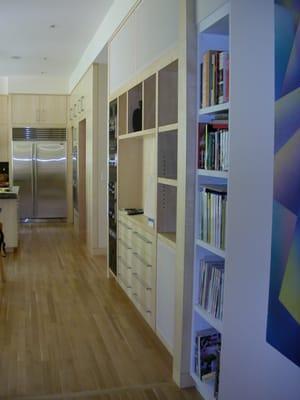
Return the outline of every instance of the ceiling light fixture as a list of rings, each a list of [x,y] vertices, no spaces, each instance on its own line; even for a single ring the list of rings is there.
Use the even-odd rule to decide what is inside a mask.
[[[47,57],[43,57],[43,60],[46,61],[47,61],[48,58]]]
[[[47,72],[43,71],[42,70],[41,75],[45,75],[46,73]]]
[[[56,25],[54,24],[52,24],[48,27],[51,29],[55,29],[56,27]]]
[[[10,57],[12,58],[11,59],[15,60],[19,60],[23,57],[15,55]]]

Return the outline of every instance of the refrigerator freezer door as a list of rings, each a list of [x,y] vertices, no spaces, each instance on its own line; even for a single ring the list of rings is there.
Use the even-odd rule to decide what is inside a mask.
[[[20,219],[33,218],[33,160],[32,162],[33,154],[33,147],[32,143],[28,142],[18,142],[13,142],[13,177],[14,185],[20,187]]]
[[[36,160],[35,169],[35,196],[35,218],[66,218],[67,214],[66,197],[66,144],[57,142],[39,142],[35,144],[35,156]]]

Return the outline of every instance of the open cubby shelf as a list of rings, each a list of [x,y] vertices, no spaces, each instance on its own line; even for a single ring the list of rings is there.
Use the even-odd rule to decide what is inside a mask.
[[[159,71],[158,76],[158,125],[161,126],[167,125],[174,124],[178,122],[178,61],[176,60]]]
[[[173,179],[177,180],[177,131],[173,131],[166,134],[159,134],[158,137],[158,177],[161,178]]]
[[[148,129],[131,133],[125,135],[119,136],[119,140],[124,140],[138,138],[150,135],[155,135],[156,131],[154,128],[152,129]]]
[[[144,125],[143,130],[151,129],[155,128],[156,124],[156,74],[154,74],[147,78],[144,82],[144,102],[143,106],[144,112],[143,116],[144,118]]]
[[[119,98],[119,105],[118,124],[118,135],[125,135],[127,132],[127,93],[123,93]]]
[[[173,186],[158,183],[157,192],[157,231],[162,234],[165,232],[176,233],[176,222],[177,200],[177,188]]]
[[[128,91],[128,133],[140,131],[143,129],[143,114],[142,109],[143,109],[142,105],[143,101],[143,87],[142,82]]]

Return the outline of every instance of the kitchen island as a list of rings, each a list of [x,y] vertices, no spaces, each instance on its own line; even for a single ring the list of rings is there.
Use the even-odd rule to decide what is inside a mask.
[[[19,217],[18,213],[19,193],[19,186],[14,186],[9,188],[0,188],[0,221],[3,225],[3,232],[5,236],[6,247],[7,251],[12,251],[18,247],[18,233]]]

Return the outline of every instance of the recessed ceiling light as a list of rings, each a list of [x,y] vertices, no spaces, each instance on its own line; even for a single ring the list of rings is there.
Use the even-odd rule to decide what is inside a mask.
[[[45,62],[48,58],[47,57],[43,57],[43,59]]]
[[[48,27],[51,29],[55,29],[56,27],[56,25],[54,24],[52,24]]]
[[[12,58],[11,59],[15,60],[19,60],[23,57],[15,55],[10,57]]]
[[[44,71],[42,71],[41,74],[44,75],[47,73]]]

